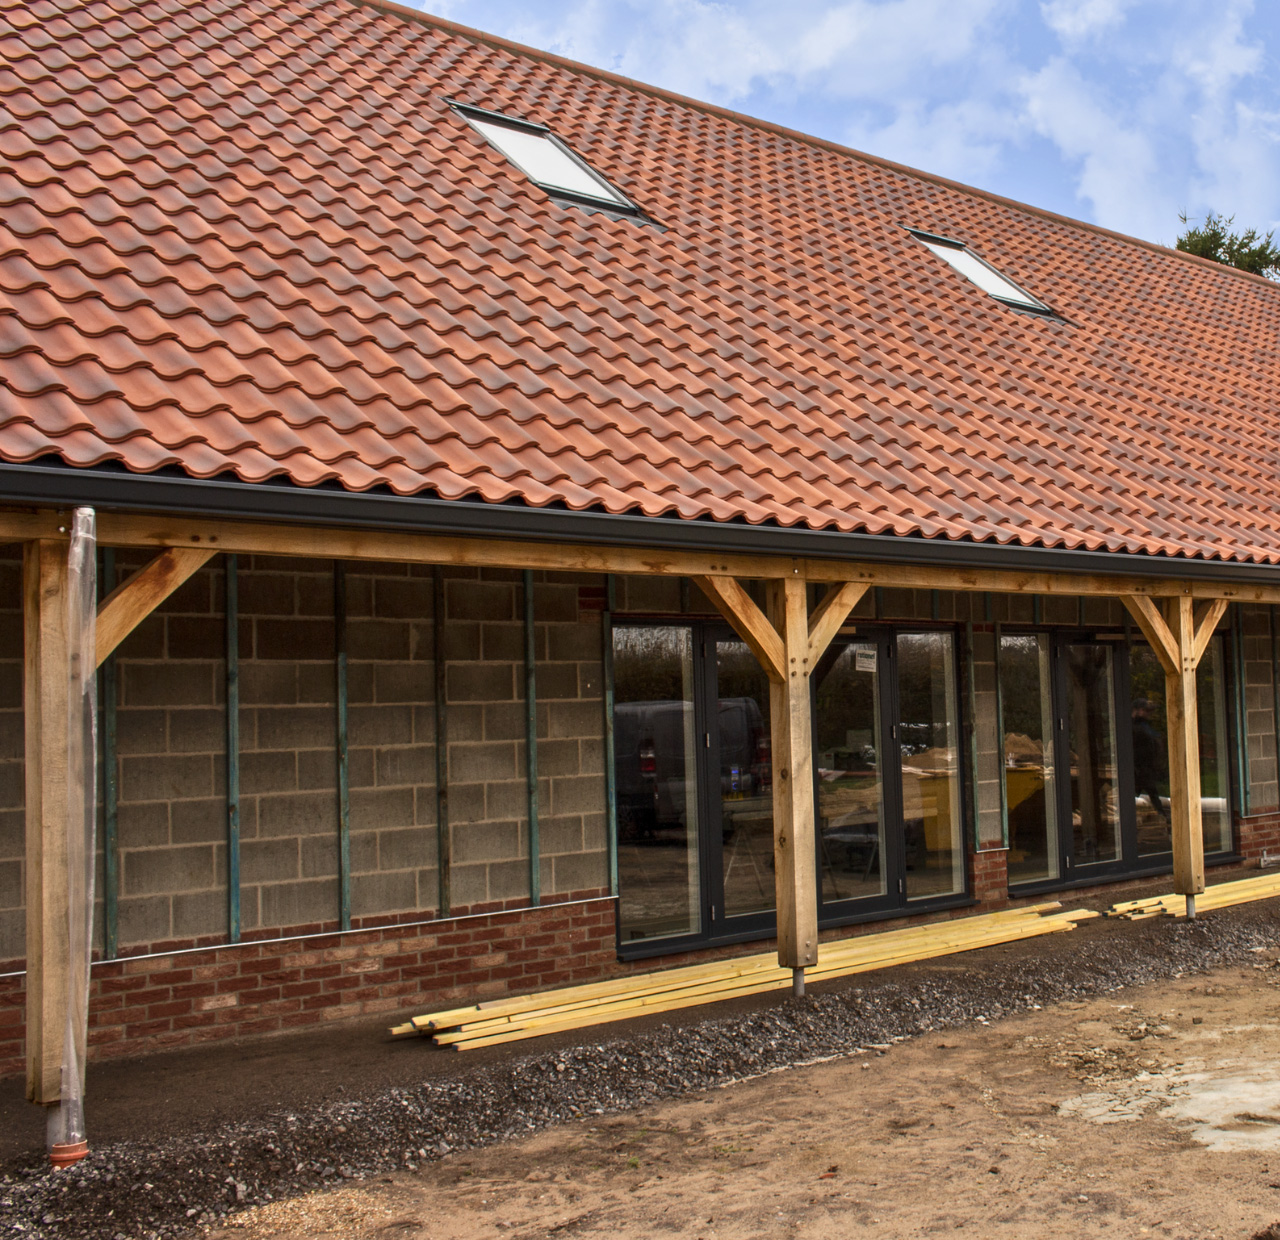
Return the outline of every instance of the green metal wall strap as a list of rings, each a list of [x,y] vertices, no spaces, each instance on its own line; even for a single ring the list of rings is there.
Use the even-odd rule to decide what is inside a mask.
[[[239,942],[241,933],[240,850],[239,707],[239,661],[238,556],[230,553],[226,558],[225,575],[226,659],[226,693],[227,762],[226,766],[228,912],[229,942]]]
[[[348,723],[348,662],[346,565],[335,560],[333,571],[335,633],[336,720],[340,918],[341,930],[351,929],[350,801]]]
[[[526,569],[523,573],[523,606],[525,697],[526,765],[529,862],[529,898],[532,906],[540,905],[540,860],[537,714],[536,642],[533,571]]]

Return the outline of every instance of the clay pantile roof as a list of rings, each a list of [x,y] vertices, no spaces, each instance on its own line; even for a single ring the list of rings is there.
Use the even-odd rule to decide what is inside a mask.
[[[127,468],[440,497],[899,535],[1280,562],[1280,287],[410,13],[351,0],[0,0],[0,460]],[[557,204],[486,143],[447,99],[543,122],[662,227]],[[1015,313],[968,283],[909,234],[908,227],[962,240],[1060,317]]]

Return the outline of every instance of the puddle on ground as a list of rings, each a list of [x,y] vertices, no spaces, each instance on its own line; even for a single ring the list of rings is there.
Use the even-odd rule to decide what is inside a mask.
[[[1112,1082],[1102,1088],[1059,1103],[1059,1113],[1098,1123],[1130,1122],[1146,1117],[1158,1117],[1190,1124],[1193,1138],[1210,1149],[1225,1152],[1280,1149],[1280,1072],[1274,1063],[1255,1060],[1231,1060],[1210,1067],[1191,1061],[1178,1068],[1145,1073]]]

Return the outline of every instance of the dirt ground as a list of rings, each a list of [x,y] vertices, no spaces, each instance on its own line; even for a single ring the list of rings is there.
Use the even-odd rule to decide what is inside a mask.
[[[1127,989],[1107,998],[1065,1004],[942,1035],[926,1036],[834,1061],[779,1072],[608,1119],[570,1123],[521,1141],[452,1155],[421,1168],[248,1210],[205,1234],[213,1240],[287,1240],[513,1236],[749,1238],[912,1237],[970,1232],[986,1237],[1153,1237],[1246,1240],[1280,1217],[1280,954],[1266,950],[1249,966]]]

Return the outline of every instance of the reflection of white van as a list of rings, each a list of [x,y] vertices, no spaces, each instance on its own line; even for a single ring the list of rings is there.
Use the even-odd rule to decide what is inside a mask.
[[[691,703],[674,700],[619,703],[614,711],[615,771],[619,837],[637,839],[671,827],[686,829],[691,812],[690,795],[694,790],[696,751]],[[721,795],[760,795],[770,790],[769,739],[758,703],[750,697],[721,699],[719,706]]]

